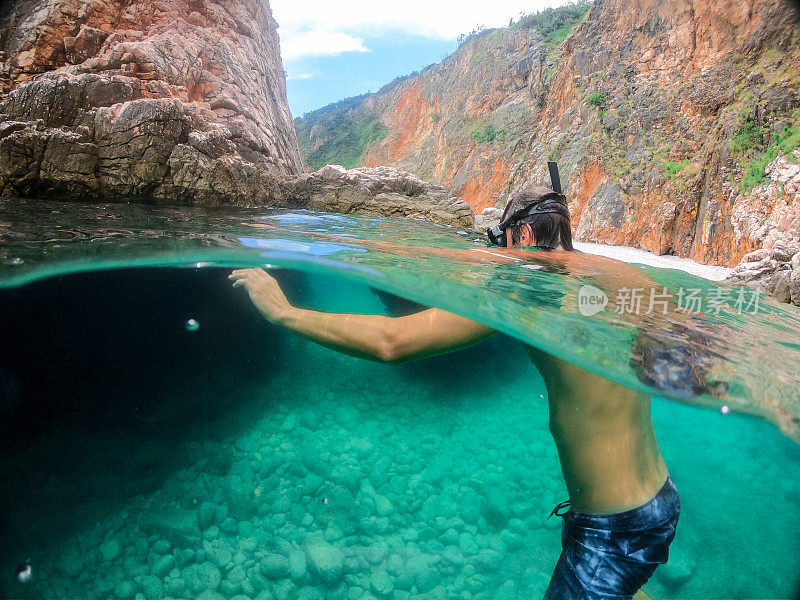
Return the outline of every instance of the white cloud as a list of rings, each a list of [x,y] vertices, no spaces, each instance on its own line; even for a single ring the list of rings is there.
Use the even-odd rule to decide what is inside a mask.
[[[313,73],[299,73],[295,74],[291,74],[287,76],[287,80],[303,80],[312,78],[317,74]]]
[[[385,2],[368,0],[271,0],[271,7],[278,23],[284,61],[291,61],[303,56],[333,54],[352,51],[368,51],[363,45],[363,37],[392,31],[441,39],[455,39],[460,33],[468,33],[478,25],[497,27],[507,25],[510,18],[544,9],[549,6],[564,4],[566,0],[493,0],[489,2],[470,0],[404,0],[400,2]]]
[[[287,36],[282,35],[281,44],[281,51],[283,59],[288,62],[306,56],[313,56],[336,55],[346,52],[369,52],[368,48],[364,47],[362,39],[343,32],[328,31],[319,29],[309,31],[293,32]]]

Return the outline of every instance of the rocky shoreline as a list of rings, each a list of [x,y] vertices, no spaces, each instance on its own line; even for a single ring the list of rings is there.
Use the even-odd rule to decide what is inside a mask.
[[[327,165],[316,172],[301,176],[283,184],[291,203],[313,210],[385,216],[398,216],[431,220],[439,223],[469,228],[474,226],[474,214],[467,203],[454,197],[443,187],[425,182],[410,173],[390,167],[360,168],[348,170],[338,165]]]
[[[761,291],[781,302],[800,306],[800,243],[789,245],[779,244],[770,249],[760,249],[746,255],[742,261],[725,281],[731,285],[740,285]]]

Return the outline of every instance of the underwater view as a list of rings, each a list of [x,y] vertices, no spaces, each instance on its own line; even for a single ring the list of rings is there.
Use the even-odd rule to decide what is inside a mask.
[[[71,204],[0,199],[0,445],[0,598],[303,600],[508,600],[542,598],[561,552],[561,520],[550,512],[568,497],[549,423],[547,387],[528,351],[531,347],[652,398],[652,417],[659,448],[681,496],[681,515],[667,561],[642,589],[652,599],[797,599],[800,588],[800,317],[796,307],[679,271],[582,256],[568,263],[544,253],[523,251],[510,259],[494,252],[481,232],[414,220],[305,211]],[[326,312],[402,316],[433,306],[484,324],[500,333],[456,352],[391,365],[346,355],[269,322],[228,276],[241,268],[266,268],[294,306]]]

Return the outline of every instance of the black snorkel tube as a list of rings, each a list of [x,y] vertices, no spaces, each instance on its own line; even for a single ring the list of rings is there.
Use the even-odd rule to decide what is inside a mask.
[[[507,240],[506,231],[508,227],[516,223],[523,221],[527,218],[535,215],[552,213],[570,217],[568,212],[562,190],[557,162],[552,161],[547,162],[551,180],[551,187],[558,197],[546,199],[532,206],[522,207],[508,212],[498,225],[487,229],[487,235],[491,243],[503,247],[507,246]]]
[[[558,166],[555,161],[548,161],[548,166],[549,172],[551,179],[551,186],[556,193],[560,195],[563,195],[560,179]]]

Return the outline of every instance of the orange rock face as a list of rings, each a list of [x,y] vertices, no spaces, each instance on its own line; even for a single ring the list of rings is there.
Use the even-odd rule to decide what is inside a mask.
[[[390,163],[396,161],[407,153],[422,139],[430,133],[433,124],[430,107],[427,100],[420,95],[420,81],[416,83],[402,93],[394,109],[393,122],[404,124],[388,145],[387,152]]]
[[[603,171],[601,166],[597,163],[590,163],[580,175],[580,182],[578,186],[578,192],[576,196],[570,204],[570,213],[573,217],[573,234],[575,234],[584,209],[588,202],[599,186],[609,178]]]
[[[508,182],[509,168],[503,157],[497,157],[492,166],[491,174],[488,178],[488,180],[477,177],[470,177],[461,190],[461,197],[472,207],[473,211],[479,214],[484,209],[494,206],[496,199],[504,189]]]

